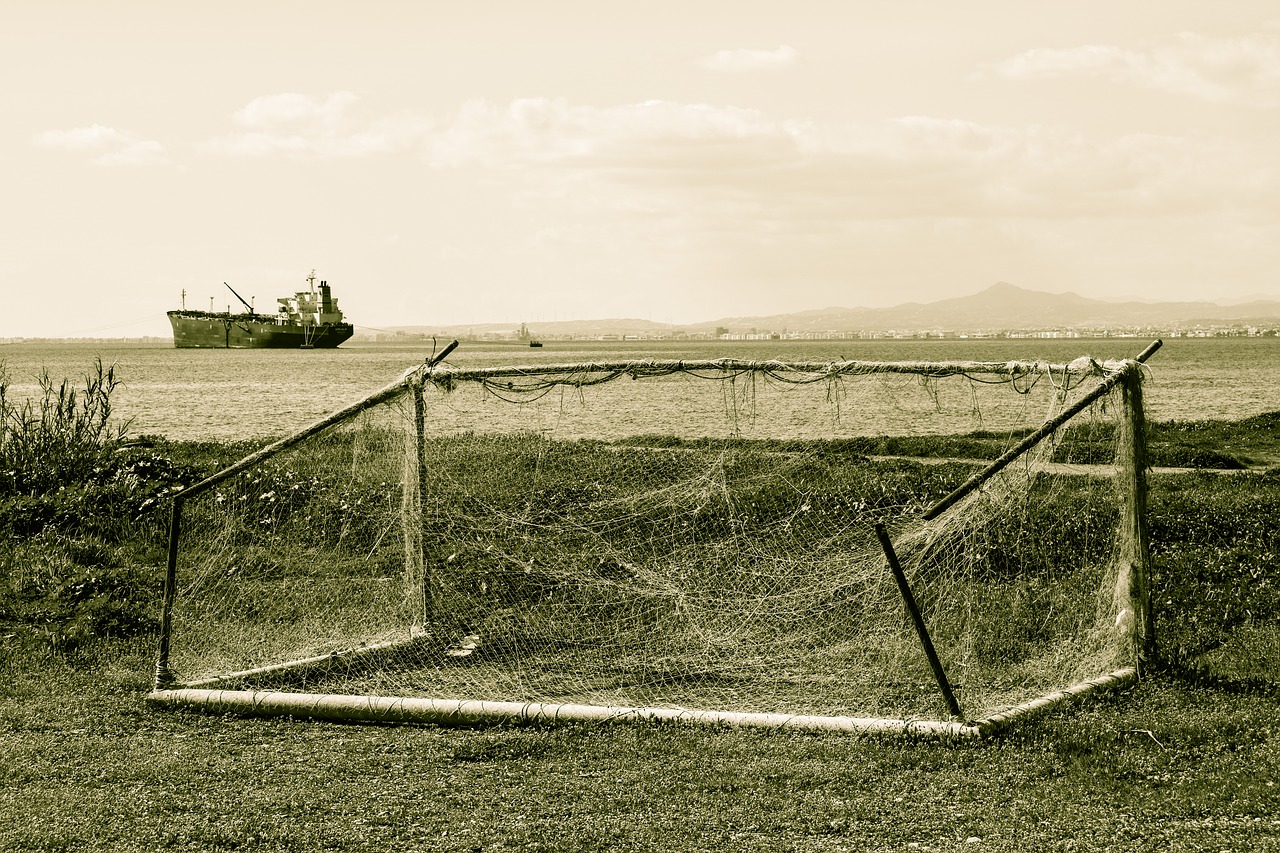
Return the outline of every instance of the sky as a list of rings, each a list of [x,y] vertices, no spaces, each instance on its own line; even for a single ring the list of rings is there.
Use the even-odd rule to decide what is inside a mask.
[[[225,307],[234,301],[223,281],[262,308],[303,287],[310,271],[330,283],[350,321],[367,328],[632,317],[677,324],[831,307],[877,307],[968,295],[1002,280],[1028,289],[1108,299],[1280,299],[1280,12],[1273,0],[1079,0],[1075,2],[870,0],[647,0],[643,4],[589,0],[192,1],[188,0],[4,0],[0,15],[0,337],[169,335],[166,309]]]

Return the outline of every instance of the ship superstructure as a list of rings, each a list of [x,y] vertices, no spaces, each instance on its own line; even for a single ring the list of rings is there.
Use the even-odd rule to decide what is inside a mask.
[[[354,331],[354,326],[346,321],[327,281],[320,281],[318,287],[313,270],[307,279],[308,289],[296,292],[293,296],[279,298],[275,315],[259,313],[228,284],[227,287],[249,311],[241,313],[189,310],[184,308],[167,313],[173,328],[175,348],[334,348],[349,339]]]

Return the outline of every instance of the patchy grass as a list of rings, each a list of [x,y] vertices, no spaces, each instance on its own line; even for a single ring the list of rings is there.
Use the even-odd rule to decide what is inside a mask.
[[[1259,468],[1280,466],[1280,410],[1236,421],[1176,421],[1152,424],[1152,442],[1169,446],[1222,454],[1236,459],[1244,466]]]
[[[7,850],[551,850],[1026,850],[1091,849],[1252,850],[1280,844],[1280,718],[1274,701],[1156,680],[1023,726],[1000,740],[979,744],[873,740],[835,735],[609,725],[468,729],[360,726],[151,712],[142,706],[151,649],[135,641],[115,641],[73,658],[0,650],[9,681],[0,731],[0,848]]]
[[[1272,412],[1239,421],[1191,421],[1153,422],[1149,424],[1148,448],[1153,467],[1230,470],[1261,469],[1280,465],[1280,412]],[[1011,432],[978,431],[954,436],[870,436],[819,442],[794,441],[787,443],[798,448],[821,444],[828,452],[850,455],[989,460],[996,458],[1032,430]],[[1055,455],[1055,460],[1080,464],[1110,464],[1115,456],[1112,430],[1101,425],[1069,431]],[[637,443],[659,446],[697,443],[662,437],[649,436],[636,439]]]

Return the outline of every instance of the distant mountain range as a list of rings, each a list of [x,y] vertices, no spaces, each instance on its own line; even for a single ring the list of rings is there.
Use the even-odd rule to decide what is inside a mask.
[[[732,317],[686,325],[671,325],[636,319],[612,319],[539,322],[529,328],[534,336],[621,334],[706,333],[721,328],[733,333],[763,332],[888,331],[910,332],[944,330],[961,333],[1055,329],[1107,329],[1116,327],[1243,324],[1273,324],[1280,321],[1280,301],[1260,300],[1227,306],[1212,302],[1113,302],[1091,299],[1070,292],[1058,294],[1035,291],[1000,282],[976,294],[928,303],[907,303],[888,308],[848,308],[834,307],[777,315]],[[474,335],[516,330],[518,324],[491,323],[435,327],[396,327],[407,334]]]

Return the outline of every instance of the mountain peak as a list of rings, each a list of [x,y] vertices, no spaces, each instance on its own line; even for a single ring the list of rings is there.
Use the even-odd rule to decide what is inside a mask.
[[[987,288],[980,293],[987,294],[994,294],[1016,292],[1031,292],[1012,284],[1004,281],[998,281]]]

